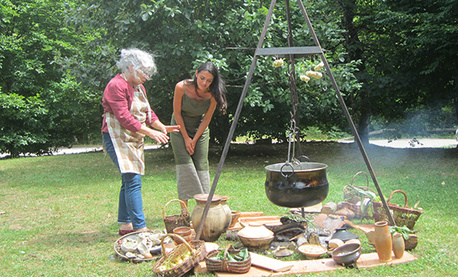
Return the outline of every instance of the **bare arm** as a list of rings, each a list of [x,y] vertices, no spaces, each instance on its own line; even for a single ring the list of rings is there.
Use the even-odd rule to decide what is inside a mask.
[[[173,103],[173,110],[176,123],[180,126],[180,130],[184,140],[186,148],[189,154],[192,155],[193,153],[192,147],[191,142],[192,144],[192,139],[188,136],[184,122],[181,112],[182,112],[182,101],[184,94],[184,86],[185,86],[184,82],[178,82],[175,88]]]
[[[193,144],[195,145],[200,137],[208,126],[211,121],[213,115],[216,108],[217,104],[216,100],[213,98],[211,98],[211,102],[209,107],[206,112],[199,126],[193,139]]]

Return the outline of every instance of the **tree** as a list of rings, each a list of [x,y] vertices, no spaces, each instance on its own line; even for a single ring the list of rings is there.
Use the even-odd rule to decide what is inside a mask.
[[[50,148],[72,145],[79,138],[84,138],[87,134],[88,123],[93,115],[90,103],[90,95],[84,91],[71,73],[63,69],[63,62],[66,57],[70,57],[81,50],[80,45],[84,45],[87,38],[74,35],[68,25],[63,24],[62,20],[65,16],[65,9],[70,8],[65,1],[49,1],[27,0],[25,1],[3,1],[1,6],[0,39],[0,120],[2,124],[0,128],[0,152],[7,152],[14,156],[23,153],[41,153],[48,152]]]
[[[108,43],[115,49],[127,47],[137,47],[156,53],[159,72],[152,80],[146,84],[152,106],[161,118],[170,115],[172,110],[172,93],[175,83],[185,78],[190,78],[198,63],[210,59],[216,63],[227,80],[229,109],[228,115],[215,117],[211,124],[213,141],[223,142],[226,137],[232,114],[235,110],[253,57],[253,49],[257,44],[267,13],[270,2],[262,1],[231,1],[231,6],[225,1],[132,1],[119,2],[115,1],[92,2],[82,11],[91,17],[81,22],[90,26],[104,26],[99,44]],[[265,135],[282,140],[289,125],[291,107],[286,67],[277,69],[272,66],[273,58],[267,57],[259,60],[241,118],[238,123],[236,135],[250,135],[257,139]],[[303,127],[315,125],[341,127],[345,121],[335,96],[330,93],[320,93],[324,87],[330,86],[324,78],[321,82],[311,82],[307,85],[300,84],[302,103],[301,111],[306,123]],[[350,77],[355,69],[353,62],[346,62],[349,66],[342,66],[338,34],[333,28],[337,27],[332,18],[320,13],[320,19],[317,23],[319,31],[332,36],[325,44],[336,51],[329,52],[329,58],[335,63],[335,74],[341,79],[346,91],[350,91],[359,85]],[[271,25],[265,43],[265,47],[285,46],[287,29],[284,3],[280,1],[276,6],[274,21]],[[294,33],[297,45],[312,45],[312,39],[306,28],[305,21],[296,4],[292,13],[295,26]],[[298,66],[304,69],[318,60],[305,59],[298,62]],[[336,111],[340,116],[332,117],[339,120],[330,121],[325,118],[330,114],[335,115]]]
[[[369,1],[339,0],[337,3],[342,15],[342,25],[345,30],[346,44],[350,60],[361,60],[357,77],[358,81],[362,83],[362,88],[350,101],[354,111],[358,111],[359,124],[358,125],[363,141],[368,142],[368,133],[371,122],[378,121],[384,127],[397,120],[403,119],[412,111],[422,106],[439,114],[441,110],[449,110],[454,108],[456,116],[457,106],[457,88],[456,84],[457,68],[457,53],[455,49],[457,44],[456,12],[458,3],[454,1],[416,1],[412,0],[396,1]],[[441,124],[450,125],[450,121],[446,121]],[[429,123],[437,125],[437,120]],[[428,124],[423,124],[424,128],[428,128]],[[435,120],[440,117],[434,116]]]

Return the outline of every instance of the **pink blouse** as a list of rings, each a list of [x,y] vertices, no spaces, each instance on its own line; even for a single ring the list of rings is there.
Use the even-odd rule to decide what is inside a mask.
[[[108,84],[105,89],[102,102],[102,105],[104,109],[104,113],[108,112],[114,114],[116,118],[123,127],[133,132],[137,132],[141,127],[141,123],[134,117],[130,113],[130,109],[132,105],[132,101],[134,90],[130,84],[118,73]],[[108,133],[108,128],[104,115],[103,119],[101,131]],[[159,119],[152,109],[151,112],[151,123]],[[142,89],[145,90],[145,89],[142,84]]]

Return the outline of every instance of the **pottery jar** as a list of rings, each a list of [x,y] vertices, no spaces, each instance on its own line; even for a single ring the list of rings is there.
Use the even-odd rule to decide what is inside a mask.
[[[375,223],[374,242],[377,253],[380,261],[383,262],[387,262],[391,261],[392,257],[392,238],[387,221],[379,221]]]
[[[231,218],[228,218],[226,211],[222,204],[221,205],[222,196],[218,195],[213,195],[207,215],[201,231],[200,239],[208,242],[212,242],[217,240],[223,232],[225,232],[230,223]],[[196,231],[200,223],[207,200],[209,194],[198,194],[193,197],[196,201],[196,205],[193,210],[191,215],[191,219],[194,229],[195,227]]]
[[[251,250],[264,250],[269,249],[270,245],[274,238],[274,233],[263,225],[259,223],[249,223],[249,224],[237,233],[237,234],[243,245]]]
[[[395,232],[392,239],[393,239],[392,244],[393,250],[395,257],[395,258],[400,259],[402,258],[405,250],[405,243],[402,234]]]
[[[231,198],[227,196],[222,196],[221,204],[222,206],[225,211],[226,219],[227,217],[225,229],[227,230],[231,224],[232,220],[232,213],[230,208],[227,203],[227,201]]]

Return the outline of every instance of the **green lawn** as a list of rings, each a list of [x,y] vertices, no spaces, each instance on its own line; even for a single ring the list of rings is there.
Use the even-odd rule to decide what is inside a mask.
[[[1,273],[5,276],[152,276],[152,263],[133,264],[115,259],[113,244],[117,238],[117,200],[120,183],[120,176],[108,156],[99,152],[83,154],[37,157],[0,160],[0,225],[2,237],[0,244]],[[415,262],[393,266],[385,266],[369,269],[348,269],[317,274],[313,276],[456,276],[458,259],[456,255],[458,195],[458,149],[391,149],[372,146],[366,149],[383,192],[387,197],[394,189],[401,189],[407,193],[410,207],[418,202],[425,211],[415,225],[420,243],[411,253],[418,258]],[[289,209],[271,204],[264,193],[265,165],[286,161],[287,145],[254,146],[250,145],[233,145],[228,155],[215,193],[231,197],[228,203],[232,209],[244,211],[262,211],[266,215],[286,215]],[[175,171],[171,149],[145,151],[147,168],[143,181],[143,198],[148,227],[164,229],[162,214],[165,203],[176,198]],[[358,148],[349,144],[327,143],[307,143],[302,146],[303,153],[313,161],[328,164],[327,176],[330,184],[330,192],[325,202],[343,200],[343,186],[348,185],[356,172],[367,169]],[[218,165],[221,148],[214,148],[211,155],[212,176]],[[170,207],[166,212],[170,214],[178,213],[178,207]],[[357,185],[365,185],[365,179],[357,179]],[[400,196],[392,202],[403,203]],[[190,201],[189,210],[193,209],[194,201]],[[366,238],[362,235],[363,244],[367,244]],[[367,251],[374,250],[368,246],[364,246]]]

